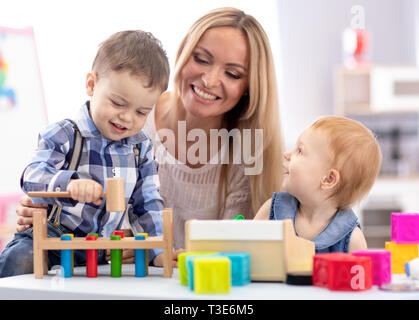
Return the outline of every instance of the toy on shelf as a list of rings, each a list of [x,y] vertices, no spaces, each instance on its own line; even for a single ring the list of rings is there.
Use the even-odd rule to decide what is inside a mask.
[[[46,209],[38,209],[34,211],[33,232],[34,260],[34,274],[36,279],[40,279],[48,272],[47,255],[47,250],[87,250],[110,249],[146,249],[163,248],[163,277],[171,277],[173,270],[172,262],[173,252],[172,225],[172,209],[168,208],[163,210],[163,237],[149,237],[142,241],[135,240],[135,237],[126,237],[118,241],[112,240],[108,238],[101,237],[94,241],[87,240],[81,237],[75,237],[70,241],[61,241],[60,238],[47,238],[47,214]]]
[[[330,290],[343,291],[361,291],[370,289],[372,286],[372,260],[370,257],[356,256],[350,254],[337,252],[339,253],[327,253],[317,254],[314,256],[312,281],[314,286],[325,287]]]
[[[391,251],[391,269],[393,274],[400,274],[405,272],[404,264],[409,261],[419,257],[419,214],[413,213],[405,213],[393,212],[391,216],[391,241],[385,242],[385,249]]]
[[[282,220],[271,221],[261,220],[188,220],[185,225],[185,244],[187,252],[203,251],[224,252],[248,252],[250,255],[250,269],[252,281],[285,281],[287,272],[307,271],[311,271],[315,252],[315,247],[313,242],[298,237],[296,237],[292,220]]]
[[[417,258],[405,263],[404,267],[406,272],[407,277],[408,277],[415,280],[419,280],[419,258]]]
[[[391,237],[393,242],[400,244],[419,244],[419,214],[409,213],[399,213],[393,212],[391,216]]]

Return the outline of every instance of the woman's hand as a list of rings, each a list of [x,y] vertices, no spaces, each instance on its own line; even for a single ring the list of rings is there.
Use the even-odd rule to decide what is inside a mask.
[[[173,258],[172,263],[173,267],[178,267],[178,255],[181,253],[185,252],[185,249],[181,248],[176,250],[173,252]],[[153,265],[158,267],[162,267],[163,265],[163,253],[156,256],[153,261]]]
[[[26,230],[32,226],[33,224],[33,212],[38,208],[47,208],[47,205],[43,204],[37,204],[37,205],[32,202],[31,198],[26,195],[23,195],[20,199],[17,207],[16,208],[17,220],[17,224],[16,229],[18,232],[22,232]]]

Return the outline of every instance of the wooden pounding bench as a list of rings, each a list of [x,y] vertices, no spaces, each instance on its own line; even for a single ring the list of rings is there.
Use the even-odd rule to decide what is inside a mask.
[[[34,274],[36,279],[42,279],[44,275],[48,273],[47,250],[63,250],[67,249],[76,250],[101,249],[148,249],[163,248],[163,276],[167,278],[172,277],[173,269],[172,261],[173,257],[173,241],[172,218],[172,208],[167,208],[163,210],[163,237],[148,237],[147,239],[139,241],[132,237],[125,237],[118,241],[113,241],[108,238],[99,238],[95,241],[89,241],[82,237],[76,237],[70,241],[63,241],[59,238],[47,238],[47,209],[38,209],[34,211],[33,222],[33,236]]]

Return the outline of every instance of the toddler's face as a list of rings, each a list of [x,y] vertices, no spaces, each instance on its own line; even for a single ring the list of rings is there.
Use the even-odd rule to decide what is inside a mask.
[[[119,140],[130,137],[138,133],[142,129],[148,114],[156,103],[161,93],[160,89],[154,88],[144,88],[146,83],[142,77],[131,75],[129,71],[109,71],[98,79],[95,75],[91,73],[87,75],[86,84],[87,94],[91,97],[90,104],[90,115],[97,128],[105,138],[112,140]]]
[[[317,195],[316,192],[320,191],[321,181],[331,168],[332,162],[332,154],[328,144],[328,139],[326,134],[319,130],[314,130],[308,127],[300,136],[294,148],[290,151],[284,152],[283,173],[283,188],[291,194],[301,201]]]

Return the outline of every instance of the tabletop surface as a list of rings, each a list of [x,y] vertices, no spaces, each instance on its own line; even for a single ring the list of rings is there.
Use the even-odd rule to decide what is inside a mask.
[[[210,300],[300,300],[308,299],[349,300],[353,299],[360,300],[401,300],[419,299],[419,290],[407,292],[384,291],[375,286],[370,290],[358,292],[351,292],[331,291],[327,289],[313,286],[298,286],[277,282],[253,282],[245,286],[231,288],[230,294],[219,294],[209,295],[197,294],[185,287],[180,285],[178,268],[174,268],[172,278],[163,278],[163,268],[149,267],[149,276],[142,278],[135,277],[135,269],[133,264],[122,264],[122,278],[110,278],[110,265],[99,265],[97,278],[86,278],[86,267],[76,267],[72,278],[62,278],[56,270],[51,270],[41,279],[35,279],[33,274],[22,275],[0,279],[0,299],[129,299],[184,300],[197,300],[201,299]],[[393,275],[393,283],[405,283],[409,281],[405,275]]]

